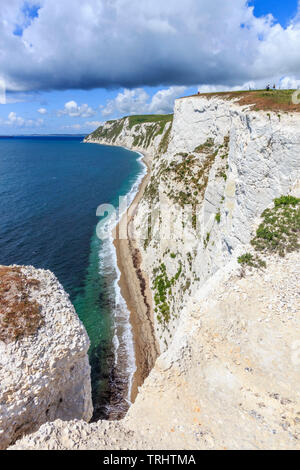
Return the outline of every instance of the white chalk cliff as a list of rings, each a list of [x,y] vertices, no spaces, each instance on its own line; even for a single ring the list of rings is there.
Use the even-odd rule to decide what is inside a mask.
[[[81,421],[66,423],[59,421],[44,425],[41,430],[19,441],[14,448],[102,448],[227,449],[300,448],[300,364],[299,251],[294,251],[282,258],[277,255],[267,256],[267,267],[262,270],[247,269],[243,276],[236,258],[251,249],[250,241],[253,237],[263,211],[282,195],[300,196],[300,113],[266,113],[217,96],[209,99],[199,96],[176,100],[173,119],[162,123],[134,123],[128,118],[109,122],[88,137],[85,141],[124,146],[136,150],[145,151],[152,156],[151,178],[133,219],[144,268],[152,290],[156,339],[162,352],[125,418],[119,423],[98,422],[90,425]],[[152,232],[147,226],[150,216],[154,220]],[[177,208],[172,218],[175,203]]]
[[[211,276],[244,251],[252,236],[258,219],[264,209],[270,205],[275,198],[288,193],[299,183],[300,149],[300,114],[255,112],[249,107],[242,107],[237,103],[218,98],[206,99],[197,96],[176,100],[175,104],[173,124],[167,123],[162,134],[157,135],[151,140],[146,140],[154,123],[138,124],[130,129],[129,118],[125,118],[111,139],[101,138],[106,128],[111,129],[115,122],[108,122],[100,131],[100,138],[92,134],[85,140],[124,146],[141,151],[145,150],[153,156],[151,179],[135,218],[136,231],[142,253],[143,267],[150,277],[150,285],[154,280],[153,270],[160,272],[159,267],[162,263],[166,266],[168,278],[174,277],[182,265],[180,274],[168,299],[171,315],[166,325],[156,319],[156,333],[162,351],[166,348],[176,330],[182,309],[191,296],[197,296],[202,286]],[[149,242],[142,241],[147,235],[148,215],[156,210],[158,215]],[[193,203],[197,203],[197,232],[186,210],[188,204],[192,210]],[[189,171],[179,165],[190,155],[194,156],[188,163]],[[181,193],[195,192],[184,199]],[[185,206],[185,211],[180,210],[181,203]],[[176,258],[170,257],[170,253],[174,253]],[[219,213],[219,223],[215,218]],[[174,203],[179,204],[174,210]],[[141,136],[139,142],[136,136]]]
[[[15,339],[9,338],[4,341],[0,341],[0,448],[2,449],[13,443],[24,434],[36,431],[43,423],[60,419],[64,420],[81,419],[88,421],[92,415],[90,371],[87,352],[89,345],[89,339],[65,291],[56,278],[51,272],[31,267],[18,267],[17,277],[21,275],[25,283],[28,279],[33,286],[28,288],[29,299],[38,305],[40,320],[40,324],[35,331],[21,336]],[[18,290],[13,287],[13,295],[19,295]],[[23,323],[20,331],[25,329]]]

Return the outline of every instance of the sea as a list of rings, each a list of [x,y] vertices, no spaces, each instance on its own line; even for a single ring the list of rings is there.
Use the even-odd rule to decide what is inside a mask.
[[[140,155],[125,148],[83,143],[83,136],[61,136],[34,136],[0,137],[0,265],[28,265],[51,270],[56,276],[66,291],[86,329],[91,343],[89,354],[91,369],[94,412],[93,420],[104,419],[119,419],[124,415],[130,405],[131,386],[135,367],[134,349],[128,309],[119,289],[118,281],[120,276],[112,236],[100,241],[96,233],[96,226],[102,218],[95,215],[100,204],[111,204],[118,209],[119,196],[127,196],[128,204],[133,200],[142,178],[146,171]]]

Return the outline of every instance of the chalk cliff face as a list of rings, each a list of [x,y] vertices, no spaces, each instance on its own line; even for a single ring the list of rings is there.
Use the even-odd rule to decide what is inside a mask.
[[[31,267],[4,268],[0,271],[1,303],[1,318],[4,314],[3,305],[9,306],[9,302],[17,300],[19,295],[28,297],[21,307],[16,321],[6,320],[12,324],[1,329],[0,354],[0,448],[3,449],[25,434],[36,431],[43,423],[57,419],[68,420],[78,418],[88,421],[92,415],[91,387],[90,382],[90,369],[87,353],[89,342],[85,329],[79,320],[69,299],[63,288],[51,272]],[[15,303],[9,314],[13,317],[17,303]],[[28,319],[23,313],[28,305]],[[31,329],[35,323],[35,330],[27,331],[29,324]],[[7,294],[3,302],[3,293]],[[37,307],[33,317],[34,307]]]
[[[166,266],[166,277],[170,280],[180,272],[169,294],[166,289],[166,300],[162,308],[168,305],[167,316],[160,312],[161,302],[157,303],[156,329],[162,351],[166,348],[176,330],[181,312],[190,296],[197,296],[202,286],[213,274],[237,257],[252,237],[259,216],[272,202],[274,198],[290,192],[299,180],[300,128],[300,113],[279,115],[272,113],[256,112],[225,100],[192,97],[176,101],[169,145],[167,151],[153,161],[152,176],[152,185],[139,208],[136,223],[137,228],[153,206],[161,212],[156,221],[151,241],[141,244],[144,264],[153,284]],[[181,219],[178,207],[169,223],[174,204],[184,208]],[[187,204],[191,208],[190,219],[187,213]],[[154,237],[159,234],[159,243]],[[159,291],[153,288],[154,295]]]
[[[110,121],[86,138],[86,142],[97,142],[124,146],[149,153],[153,156],[151,178],[135,217],[135,233],[142,253],[143,267],[149,278],[156,310],[155,319],[155,328],[161,351],[166,350],[176,330],[182,310],[191,296],[196,296],[205,282],[215,273],[240,254],[251,239],[260,215],[276,197],[290,192],[299,180],[300,128],[300,114],[256,112],[252,108],[216,97],[209,99],[196,96],[175,101],[174,118],[165,124],[160,134],[161,123],[137,123],[133,118],[124,118],[118,121]],[[160,287],[160,279],[164,280],[165,288]]]
[[[197,299],[192,298],[183,310],[178,327],[168,350],[160,356],[125,418],[118,422],[99,421],[91,424],[79,421],[45,423],[36,433],[26,436],[17,442],[13,449],[214,449],[299,449],[300,427],[299,377],[300,357],[299,333],[300,329],[298,284],[300,273],[299,253],[294,252],[283,258],[268,259],[268,270],[248,272],[242,279],[234,266],[228,266],[217,273],[205,283]]]
[[[108,121],[84,139],[85,143],[95,143],[122,146],[138,151],[146,151],[152,155],[166,151],[168,146],[171,129],[172,127],[173,115],[152,115],[148,116],[131,116],[123,118],[119,120],[112,121]]]
[[[156,124],[136,121],[136,117],[109,122],[86,138],[87,142],[126,146],[152,155],[151,177],[134,217],[135,237],[142,256],[142,268],[147,273],[153,297],[155,332],[162,353],[126,416],[120,423],[109,423],[110,442],[106,438],[108,425],[105,421],[90,425],[80,422],[63,423],[59,421],[44,425],[42,430],[18,442],[15,448],[104,448],[225,449],[299,448],[300,428],[299,373],[300,329],[298,283],[300,274],[299,251],[295,251],[282,258],[275,254],[266,255],[267,268],[263,270],[247,268],[242,272],[237,257],[253,248],[250,242],[254,235],[264,210],[272,206],[274,199],[284,195],[300,196],[300,113],[271,113],[259,111],[216,96],[209,99],[199,96],[176,100],[173,120]]]

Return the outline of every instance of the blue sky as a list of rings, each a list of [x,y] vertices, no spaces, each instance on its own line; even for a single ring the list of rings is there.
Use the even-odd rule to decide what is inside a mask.
[[[297,0],[287,0],[283,1],[277,0],[255,0],[248,3],[254,6],[254,14],[258,17],[271,13],[278,22],[285,28],[292,18],[296,15],[297,11]]]
[[[102,110],[110,101],[115,99],[119,94],[124,95],[124,89],[101,89],[83,90],[44,91],[23,93],[14,93],[7,96],[7,105],[0,105],[0,118],[7,120],[8,115],[12,112],[21,117],[26,121],[44,119],[43,125],[29,126],[4,126],[0,124],[0,135],[6,134],[55,133],[75,133],[84,134],[95,128],[103,121],[129,114],[133,114],[130,109],[124,109],[124,113],[118,112],[117,108],[111,115],[103,115]],[[173,99],[169,102],[165,108],[161,109],[162,114],[172,112],[173,101],[176,97],[197,92],[197,86],[193,87],[182,87],[182,92],[179,91],[181,87],[177,87],[178,93],[173,94]],[[171,88],[155,87],[144,87],[141,89],[149,95],[148,101],[142,101],[142,103],[151,102],[151,98],[157,93],[162,90],[168,90]],[[71,112],[64,111],[66,104],[74,101],[77,103],[78,107],[82,107],[86,103],[90,109],[86,112],[75,109],[73,113],[71,107]],[[139,106],[136,113],[151,113],[142,104],[142,107]],[[21,100],[20,102],[8,102],[10,101]],[[132,109],[132,101],[128,106]],[[71,116],[73,114],[82,114],[78,116]],[[138,92],[134,89],[136,96],[138,96]],[[152,113],[156,113],[155,109]]]
[[[2,0],[0,14],[0,135],[42,133],[88,133],[105,120],[136,113],[171,113],[175,97],[202,91],[263,87],[269,81],[283,87],[300,87],[300,15],[299,2],[290,0],[284,2],[264,0],[247,2],[243,0],[187,0],[183,2],[171,0],[149,2],[145,0],[115,0],[108,2],[101,0]]]

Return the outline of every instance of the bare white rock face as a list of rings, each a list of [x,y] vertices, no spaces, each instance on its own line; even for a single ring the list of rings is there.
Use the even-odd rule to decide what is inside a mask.
[[[250,107],[216,97],[209,99],[199,96],[175,100],[174,117],[167,151],[152,160],[152,180],[158,194],[158,198],[144,197],[139,205],[135,219],[135,227],[143,227],[148,214],[154,209],[160,213],[153,232],[160,235],[158,239],[153,235],[146,248],[142,240],[140,244],[144,268],[152,285],[155,278],[154,272],[164,262],[168,278],[172,278],[181,265],[181,272],[169,299],[171,315],[167,328],[155,317],[155,329],[161,352],[168,348],[178,327],[180,317],[191,296],[197,298],[201,295],[202,286],[216,273],[242,253],[252,237],[261,213],[273,203],[274,198],[287,194],[296,194],[300,179],[300,113],[268,113],[264,111],[255,111]],[[213,162],[206,176],[205,189],[197,194],[197,232],[188,220],[184,221],[178,208],[170,224],[170,215],[174,209],[174,199],[171,195],[194,190],[188,180],[183,186],[181,176],[176,181],[173,177],[172,165],[182,162],[189,155],[193,155],[200,166],[207,161],[210,152]],[[198,150],[208,142],[213,142],[211,149]],[[175,254],[177,258],[170,258],[170,251]]]
[[[32,289],[30,293],[30,299],[36,300],[41,307],[42,324],[38,329],[35,334],[22,337],[18,340],[6,343],[0,341],[0,448],[4,449],[23,435],[37,430],[43,423],[59,419],[63,420],[80,419],[89,421],[93,412],[91,395],[90,369],[87,352],[89,347],[89,340],[84,327],[80,321],[65,291],[54,275],[49,271],[29,267],[21,267],[22,272],[27,278],[39,280],[40,284],[37,289]]]
[[[122,421],[100,421],[90,424],[76,420],[65,422],[58,420],[52,423],[45,423],[38,431],[19,440],[10,448],[19,450],[30,449],[164,449],[168,450],[181,449],[299,449],[300,429],[300,403],[299,388],[300,354],[299,279],[300,273],[299,252],[293,252],[284,257],[269,257],[267,270],[249,272],[242,279],[236,266],[229,266],[219,271],[204,286],[197,300],[191,299],[182,313],[178,327],[169,349],[157,359],[155,366],[141,388],[135,402]]]
[[[254,110],[252,106],[240,106],[236,100],[227,100],[216,96],[209,99],[200,95],[176,100],[173,121],[166,124],[162,133],[156,135],[152,140],[148,138],[152,123],[139,123],[130,128],[129,118],[105,123],[100,134],[95,138],[92,134],[86,138],[86,142],[123,146],[152,155],[151,182],[152,192],[142,198],[136,213],[134,223],[142,257],[142,266],[152,285],[156,277],[153,273],[163,262],[169,279],[176,275],[181,266],[181,272],[169,300],[171,313],[167,328],[154,316],[156,336],[161,351],[165,351],[169,346],[176,331],[181,313],[192,295],[198,297],[204,283],[241,253],[249,242],[262,212],[271,205],[275,197],[292,193],[296,195],[300,179],[300,113],[279,113]],[[206,176],[203,193],[197,195],[197,232],[188,220],[184,220],[187,214],[185,202],[185,214],[181,214],[171,195],[194,190],[187,180],[183,186],[181,178],[174,180],[171,165],[180,163],[189,155],[193,155],[196,161],[195,168],[205,163],[209,152],[196,150],[210,141],[214,143],[210,152],[216,154]],[[156,218],[152,237],[146,247],[143,241],[148,215],[156,212],[161,215]],[[118,135],[108,138],[116,122],[120,123],[121,130]],[[170,252],[176,254],[176,258],[170,258]],[[152,196],[156,191],[157,197]],[[160,145],[165,140],[165,145]]]

